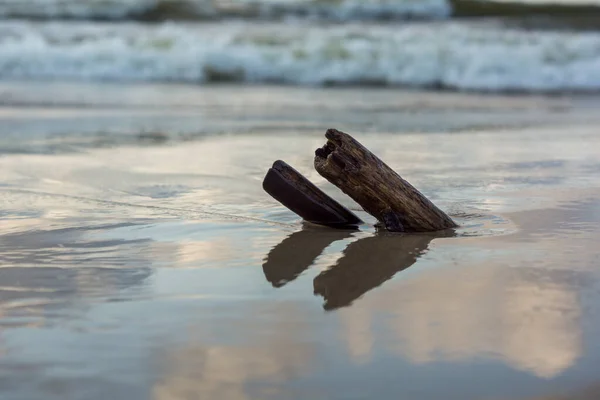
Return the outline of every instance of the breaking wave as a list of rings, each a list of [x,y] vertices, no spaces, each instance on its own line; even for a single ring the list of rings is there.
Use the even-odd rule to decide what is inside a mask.
[[[243,22],[194,24],[168,23],[149,25],[134,23],[109,24],[105,23],[23,22],[0,22],[0,78],[69,79],[127,81],[167,81],[200,83],[224,81],[310,85],[341,85],[364,84],[397,85],[490,91],[537,91],[600,90],[600,33],[534,32],[501,28],[488,24],[469,24],[450,22],[436,22],[393,25],[359,23],[328,26],[303,23],[274,23],[258,25]]]

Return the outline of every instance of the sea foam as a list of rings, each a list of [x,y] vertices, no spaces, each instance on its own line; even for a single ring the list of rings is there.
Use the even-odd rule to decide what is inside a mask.
[[[214,81],[271,82],[302,85],[351,84],[399,85],[493,91],[516,90],[521,91],[600,90],[600,33],[537,32],[513,30],[487,24],[468,24],[453,22],[439,22],[386,25],[361,23],[327,26],[303,23],[275,23],[259,25],[242,22],[222,24],[182,24],[166,23],[155,25],[131,23],[118,24],[61,22],[41,23],[13,21],[0,23],[0,78],[71,79],[129,81],[172,81],[201,83]]]

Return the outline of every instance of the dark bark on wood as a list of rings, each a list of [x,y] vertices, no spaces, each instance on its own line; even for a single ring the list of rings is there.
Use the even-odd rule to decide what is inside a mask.
[[[325,135],[328,141],[322,148],[316,150],[314,164],[317,171],[324,177],[352,198],[379,221],[388,230],[394,232],[428,232],[453,228],[457,226],[448,216],[416,189],[366,148],[349,135],[334,129],[329,129]]]
[[[428,246],[435,236],[426,234],[408,235],[401,236],[388,234],[369,237],[351,243],[343,252],[343,257],[339,259],[335,266],[319,274],[313,281],[314,293],[323,296],[325,302],[323,306],[325,310],[331,310],[350,305],[356,299],[390,279],[397,273],[413,265],[421,255],[425,253]]]
[[[357,225],[363,222],[356,215],[323,192],[297,171],[283,161],[277,160],[269,170],[263,182],[263,189],[282,204],[307,221],[317,224],[340,228]]]
[[[278,288],[293,280],[297,277],[315,262],[315,261],[330,244],[336,241],[349,238],[353,231],[351,230],[338,230],[318,228],[316,229],[305,229],[293,233],[273,248],[267,256],[263,264],[263,271],[267,280],[275,287]]]

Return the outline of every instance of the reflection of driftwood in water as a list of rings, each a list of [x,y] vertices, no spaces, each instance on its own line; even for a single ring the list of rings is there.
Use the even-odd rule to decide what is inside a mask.
[[[288,282],[293,280],[311,265],[315,260],[323,251],[328,246],[335,241],[344,239],[350,237],[352,231],[344,230],[309,229],[295,232],[286,238],[272,249],[267,256],[263,265],[263,269],[266,279],[275,287],[281,287]]]
[[[350,244],[343,252],[343,257],[331,268],[318,275],[314,280],[314,293],[323,296],[325,301],[324,308],[330,310],[346,306],[370,290],[380,285],[391,278],[398,272],[408,268],[416,262],[419,256],[423,254],[431,241],[436,236],[430,235],[409,235],[405,236],[391,235],[378,235],[359,240]]]

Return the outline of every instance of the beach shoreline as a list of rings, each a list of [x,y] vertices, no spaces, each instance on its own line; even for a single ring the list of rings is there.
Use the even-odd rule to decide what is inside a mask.
[[[229,399],[391,397],[403,393],[423,399],[536,399],[582,392],[598,383],[599,284],[600,168],[596,96],[494,96],[366,88],[324,89],[262,86],[106,85],[87,83],[4,83],[0,84],[0,353],[0,376],[11,384],[0,388],[3,398],[94,398],[167,399],[188,397]],[[371,217],[357,210],[366,223],[357,233],[308,226],[262,191],[261,181],[274,159],[284,159],[342,204],[356,211],[358,206],[318,175],[312,167],[313,151],[324,143],[324,130],[331,127],[351,133],[461,224],[453,237],[376,235]]]

